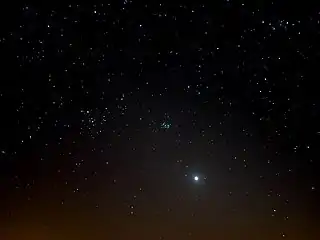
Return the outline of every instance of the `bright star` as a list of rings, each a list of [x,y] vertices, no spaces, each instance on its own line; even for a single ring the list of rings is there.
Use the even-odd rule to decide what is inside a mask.
[[[195,181],[198,181],[199,179],[198,175],[197,177],[196,175],[194,178]]]

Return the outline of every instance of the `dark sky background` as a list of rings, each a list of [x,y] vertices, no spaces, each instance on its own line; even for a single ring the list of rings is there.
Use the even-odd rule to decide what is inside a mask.
[[[0,240],[103,239],[161,240],[176,239],[220,239],[267,240],[274,239],[307,240],[319,239],[319,184],[320,102],[318,85],[320,56],[320,8],[303,4],[287,6],[276,1],[257,1],[253,4],[229,0],[206,4],[161,3],[124,0],[108,4],[88,5],[9,5],[1,8],[1,26],[0,41],[2,74],[0,84],[1,129],[0,140]]]

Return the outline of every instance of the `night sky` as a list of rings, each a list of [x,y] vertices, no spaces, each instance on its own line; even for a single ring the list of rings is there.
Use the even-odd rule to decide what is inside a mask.
[[[320,9],[303,3],[287,5],[269,1],[257,1],[253,4],[229,0],[206,4],[161,3],[124,0],[100,5],[55,4],[33,5],[8,5],[1,8],[0,56],[1,60],[0,103],[1,114],[0,153],[0,240],[106,239],[121,240],[219,239],[228,240],[319,239],[320,189],[320,98],[319,94],[320,40]]]

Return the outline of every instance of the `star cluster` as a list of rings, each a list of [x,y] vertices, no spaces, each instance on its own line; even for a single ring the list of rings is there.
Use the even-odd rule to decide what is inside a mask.
[[[258,1],[254,4],[225,0],[209,4],[193,4],[165,3],[124,0],[113,3],[95,4],[60,4],[7,6],[1,20],[6,23],[1,32],[0,43],[3,70],[0,85],[1,124],[2,128],[0,146],[1,198],[0,239],[239,239],[318,239],[319,213],[319,180],[320,100],[316,84],[319,74],[320,12],[314,6],[286,6],[282,3]]]

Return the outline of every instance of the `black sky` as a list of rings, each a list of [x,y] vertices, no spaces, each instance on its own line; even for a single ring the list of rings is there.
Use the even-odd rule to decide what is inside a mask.
[[[1,128],[0,147],[0,188],[1,194],[0,239],[288,239],[318,239],[319,213],[319,119],[320,103],[317,85],[319,56],[320,13],[317,7],[304,4],[287,6],[283,4],[260,1],[250,5],[244,2],[222,1],[212,4],[145,3],[126,0],[115,3],[96,4],[24,5],[7,6],[2,9],[2,28],[0,38],[2,73],[0,85]]]

